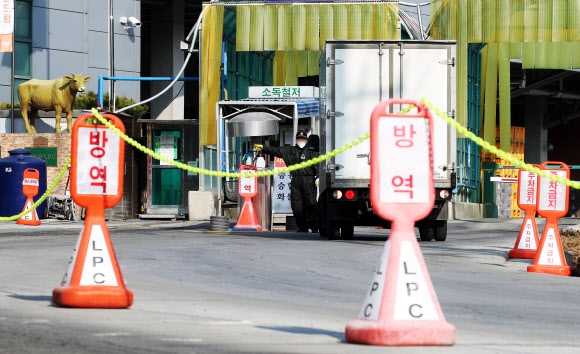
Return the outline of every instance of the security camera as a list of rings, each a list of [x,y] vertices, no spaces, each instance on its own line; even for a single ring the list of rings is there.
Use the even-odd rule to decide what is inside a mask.
[[[126,26],[127,26],[127,17],[125,16],[121,16],[119,19],[119,20],[121,24],[121,25]]]
[[[143,24],[142,23],[140,20],[133,16],[132,16],[128,18],[128,21],[135,27],[139,27]]]

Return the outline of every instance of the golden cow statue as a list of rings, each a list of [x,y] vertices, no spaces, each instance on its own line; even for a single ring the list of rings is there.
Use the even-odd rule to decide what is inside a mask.
[[[64,76],[60,78],[52,80],[45,80],[31,79],[19,85],[17,89],[19,98],[22,108],[22,113],[27,133],[37,133],[34,124],[36,115],[39,110],[46,111],[55,111],[56,115],[56,123],[55,125],[56,133],[60,133],[60,121],[62,112],[66,113],[67,125],[68,132],[71,133],[73,105],[77,92],[85,92],[85,83],[90,81],[91,77],[83,77],[83,73],[77,74],[71,73],[71,76]],[[29,117],[28,112],[29,105],[31,110]]]

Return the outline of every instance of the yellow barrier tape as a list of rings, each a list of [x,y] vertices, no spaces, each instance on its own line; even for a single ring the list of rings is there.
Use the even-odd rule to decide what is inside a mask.
[[[507,161],[528,171],[533,172],[539,176],[550,179],[576,189],[580,189],[580,182],[573,181],[554,175],[545,170],[541,170],[536,167],[526,163],[507,152],[501,150],[485,141],[468,130],[436,107],[430,102],[424,98],[420,100],[430,109],[446,121],[446,123],[456,129],[456,131],[462,134],[473,141],[484,149]]]
[[[40,204],[42,204],[49,195],[56,187],[62,178],[64,174],[68,169],[68,167],[71,161],[71,157],[69,157],[61,169],[53,182],[50,186],[40,198],[33,204],[31,208],[16,215],[8,217],[0,217],[0,222],[8,222],[17,220],[36,209]]]
[[[142,152],[149,155],[158,160],[163,161],[181,169],[193,172],[212,176],[233,178],[246,177],[258,177],[271,176],[282,173],[294,171],[308,167],[333,157],[369,138],[370,132],[349,143],[328,153],[298,164],[274,170],[265,170],[245,173],[233,172],[223,172],[204,169],[190,166],[180,162],[167,158],[140,144],[122,132],[101,116],[95,108],[92,109],[93,114],[101,123],[105,125],[129,144],[133,146]]]

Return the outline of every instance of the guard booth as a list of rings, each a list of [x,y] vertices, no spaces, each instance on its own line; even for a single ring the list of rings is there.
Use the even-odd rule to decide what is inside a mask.
[[[142,193],[142,212],[138,217],[143,218],[184,218],[188,213],[188,191],[199,191],[199,174],[183,170],[163,161],[157,160],[147,154],[146,159],[146,178],[145,187]],[[199,149],[198,139],[199,135],[199,127],[198,120],[157,120],[143,119],[138,121],[142,126],[142,133],[148,148],[165,157],[194,167],[198,167]]]
[[[318,135],[318,123],[319,91],[317,87],[303,86],[249,86],[249,99],[233,101],[218,101],[216,114],[217,126],[218,168],[226,172],[237,172],[241,164],[255,164],[257,153],[254,149],[254,144],[259,144],[277,146],[294,145],[297,130],[302,130]],[[274,224],[284,224],[287,216],[292,215],[290,204],[290,175],[286,174],[258,178],[258,195],[253,198],[254,208],[263,230],[272,230]],[[236,193],[237,179],[218,179],[218,215],[224,215],[224,209],[230,206],[232,202],[239,202]],[[268,170],[285,166],[282,160],[271,156],[264,167]],[[241,208],[241,203],[237,203],[237,209]]]

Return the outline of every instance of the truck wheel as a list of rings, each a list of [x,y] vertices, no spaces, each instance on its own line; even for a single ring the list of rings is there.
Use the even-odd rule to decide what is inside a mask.
[[[419,228],[420,239],[427,242],[433,240],[435,237],[435,227],[434,223],[430,220],[426,220],[420,224],[418,228]]]
[[[346,240],[352,240],[354,236],[354,225],[347,225],[341,227],[341,239]]]
[[[330,240],[338,240],[340,237],[339,229],[336,224],[330,223],[329,221],[327,231],[327,236],[329,239]]]
[[[434,227],[435,233],[435,240],[438,241],[444,241],[446,240],[447,232],[447,221],[445,220],[439,220],[435,221],[435,229]]]

